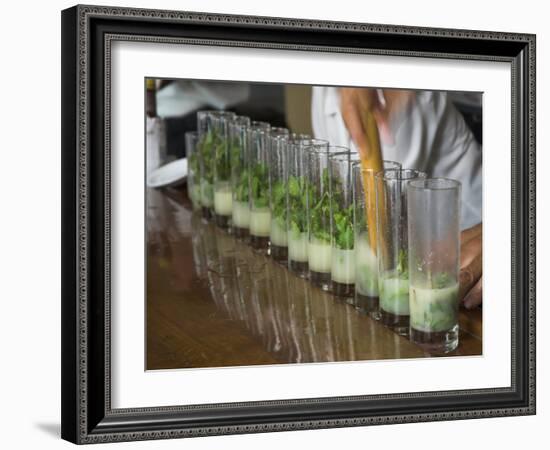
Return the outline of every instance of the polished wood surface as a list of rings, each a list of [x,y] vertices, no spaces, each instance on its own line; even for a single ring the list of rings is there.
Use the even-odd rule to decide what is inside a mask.
[[[239,366],[252,365],[429,357],[421,348],[358,311],[351,305],[312,286],[308,281],[295,277],[282,266],[255,252],[248,246],[213,224],[204,222],[198,212],[193,212],[184,187],[160,190],[147,189],[147,269],[146,366],[149,370],[158,369]],[[481,310],[460,312],[460,345],[451,355],[480,355],[482,351],[481,332],[482,327]]]

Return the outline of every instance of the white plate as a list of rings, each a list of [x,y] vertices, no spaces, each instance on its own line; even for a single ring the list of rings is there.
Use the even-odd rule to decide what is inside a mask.
[[[186,178],[188,170],[188,165],[186,157],[169,163],[156,169],[149,174],[147,178],[147,183],[148,187],[155,188],[174,186],[178,185],[184,182]]]

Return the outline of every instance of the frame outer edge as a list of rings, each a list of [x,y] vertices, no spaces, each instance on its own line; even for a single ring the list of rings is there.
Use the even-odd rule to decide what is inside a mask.
[[[529,42],[534,35],[527,33],[518,33],[497,31],[475,30],[388,24],[382,24],[314,19],[293,18],[276,16],[257,16],[191,11],[179,11],[159,9],[79,4],[78,6],[84,14],[88,14],[96,16],[110,16],[178,22],[183,23],[203,22],[220,25],[225,24],[238,24],[253,27],[276,27],[282,30],[299,28],[323,30],[366,32],[374,32],[386,34],[417,35],[423,35],[435,37],[448,37],[474,39],[482,39],[512,42],[516,41]]]
[[[62,437],[76,443],[89,443],[261,432],[412,422],[535,414],[535,242],[535,35],[523,34],[354,23],[299,19],[226,15],[143,9],[79,5],[63,12],[63,41],[70,37],[73,43],[62,42],[63,107],[62,112],[62,207],[63,238],[62,289],[63,314],[62,325],[62,374],[64,378],[62,392]],[[525,407],[519,407],[440,413],[417,413],[410,415],[382,416],[363,418],[286,422],[245,426],[202,427],[185,429],[102,434],[88,430],[87,415],[87,362],[88,358],[87,321],[89,295],[88,288],[88,188],[89,184],[88,141],[89,114],[88,95],[89,35],[88,24],[91,16],[136,18],[169,22],[205,22],[211,24],[238,24],[252,27],[303,28],[340,31],[375,32],[434,37],[455,37],[524,43],[528,53],[527,88],[528,117],[523,118],[528,129],[523,131],[528,135],[524,142],[528,145],[526,165],[527,185],[528,228],[521,238],[527,238],[529,250],[527,266],[528,310],[529,332],[527,350],[524,362],[527,366],[529,398]],[[65,381],[76,387],[72,393]],[[66,47],[72,47],[73,52],[68,52]]]
[[[61,437],[75,443],[78,441],[78,368],[78,319],[77,300],[78,296],[77,275],[78,262],[76,258],[77,228],[77,153],[77,124],[76,120],[78,108],[77,97],[77,81],[76,77],[78,56],[77,51],[77,8],[74,7],[61,12],[62,32],[61,58],[62,124],[61,128],[62,176],[62,221],[61,238],[62,244],[62,289],[61,294],[62,308],[61,331],[62,350],[61,367]]]
[[[529,88],[528,103],[528,138],[527,142],[528,160],[528,169],[529,177],[527,186],[529,203],[528,226],[528,264],[529,268],[528,277],[528,304],[529,312],[528,316],[529,332],[528,340],[529,354],[528,362],[529,366],[529,393],[529,414],[536,414],[536,39],[536,35],[530,35],[528,46],[528,58],[529,64],[528,73],[529,77],[528,84]]]

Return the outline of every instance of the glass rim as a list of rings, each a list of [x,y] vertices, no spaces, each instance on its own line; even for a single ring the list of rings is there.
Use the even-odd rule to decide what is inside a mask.
[[[273,142],[282,142],[290,146],[295,147],[302,148],[302,143],[306,141],[312,140],[312,138],[305,134],[299,133],[291,133],[289,134],[283,134],[274,136],[270,136]]]
[[[416,169],[401,168],[399,169],[384,169],[376,174],[375,177],[382,180],[387,181],[410,181],[418,179],[424,180],[427,176],[426,173]],[[405,173],[415,173],[415,176],[407,177],[401,175]],[[386,176],[390,174],[394,174],[399,172],[400,176],[398,177],[392,177]]]
[[[411,181],[408,185],[411,189],[429,191],[455,190],[461,188],[461,182],[457,180],[449,178],[441,177],[433,177],[431,178],[425,178],[415,179]]]
[[[315,140],[315,138],[312,138],[310,134],[304,133],[289,133],[287,136],[289,141],[293,141],[301,143]]]
[[[240,133],[245,132],[250,128],[250,124],[251,122],[249,118],[245,116],[239,116],[233,120],[230,121],[228,125],[229,131],[231,134],[236,133]],[[249,120],[244,120],[244,119],[248,119]]]
[[[268,137],[271,142],[274,143],[279,143],[279,142],[283,143],[288,141],[288,135],[282,134],[278,134],[272,135],[271,133]]]
[[[274,137],[278,137],[288,135],[290,134],[290,130],[288,128],[284,127],[272,127],[270,126],[269,130],[271,135]],[[262,123],[266,123],[268,122],[264,122]]]
[[[249,124],[253,121],[250,118],[250,117],[242,115],[235,115],[233,118],[232,123],[234,124],[241,125],[247,123],[245,124]]]
[[[318,141],[321,143],[318,145],[309,145],[304,147],[304,150],[309,153],[320,155],[329,155],[337,152],[331,151],[331,149],[340,148],[345,149],[348,147],[340,146],[336,146],[330,145],[330,141],[323,139],[313,138],[312,140]]]
[[[229,117],[234,118],[238,115],[234,112],[226,110],[199,110],[201,111],[197,111],[197,117],[202,116],[212,115],[222,117]]]
[[[268,132],[271,128],[270,124],[268,122],[260,121],[251,121],[249,128],[253,130],[259,130]]]
[[[344,161],[343,155],[347,155],[348,156],[347,160],[351,163],[353,163],[353,161],[349,157],[352,153],[353,152],[349,149],[346,151],[331,153],[329,153],[328,156],[329,160],[336,161]]]
[[[391,160],[382,160],[382,164],[388,164],[395,165],[395,167],[387,168],[382,168],[381,170],[377,170],[370,168],[364,168],[359,164],[354,166],[354,170],[356,170],[362,173],[366,173],[370,174],[374,173],[375,176],[379,174],[381,172],[385,170],[400,170],[402,166],[401,165],[401,164],[395,161]]]
[[[328,144],[329,141],[310,137],[296,137],[288,136],[288,143],[294,145],[300,145],[302,148],[307,149],[318,146],[324,146]],[[304,135],[306,134],[301,134]]]

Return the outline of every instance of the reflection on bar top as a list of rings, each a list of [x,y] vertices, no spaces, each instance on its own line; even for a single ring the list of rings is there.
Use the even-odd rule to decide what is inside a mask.
[[[148,261],[147,266],[147,350],[147,369],[186,367],[213,367],[243,365],[367,360],[423,357],[428,355],[415,345],[356,310],[352,306],[293,275],[283,266],[252,250],[249,246],[211,224],[203,221],[199,214],[193,213],[177,191],[148,191],[147,232]],[[466,345],[461,345],[455,354],[481,354],[481,342],[466,334]]]

